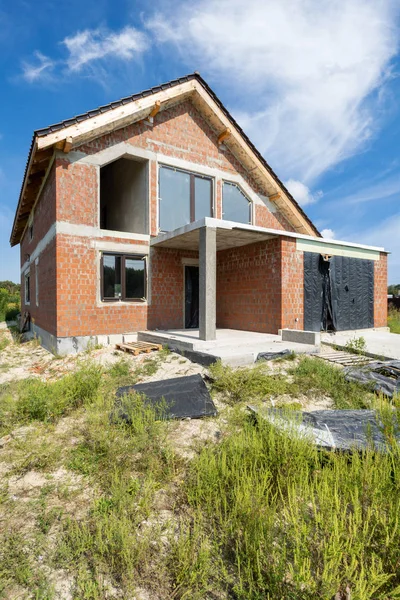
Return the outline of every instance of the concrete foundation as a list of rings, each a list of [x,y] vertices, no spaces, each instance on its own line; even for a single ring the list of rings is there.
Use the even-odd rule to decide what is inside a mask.
[[[206,356],[210,357],[210,361],[219,360],[231,366],[243,366],[253,364],[260,352],[278,352],[287,349],[297,353],[319,353],[319,346],[290,342],[282,342],[280,336],[276,335],[228,329],[216,329],[216,340],[199,340],[199,330],[189,330],[143,331],[138,333],[138,340],[160,343],[189,357],[193,361],[203,364]]]
[[[96,345],[104,346],[137,341],[137,333],[133,333],[106,335],[84,336],[58,337],[31,323],[31,331],[26,334],[30,338],[35,337],[40,340],[40,344],[47,350],[53,354],[62,356],[70,354],[76,354]]]
[[[287,329],[283,329],[278,332],[281,336],[282,341],[289,342],[293,342],[301,344],[316,345],[320,346],[321,338],[321,334],[318,332],[307,331]]]

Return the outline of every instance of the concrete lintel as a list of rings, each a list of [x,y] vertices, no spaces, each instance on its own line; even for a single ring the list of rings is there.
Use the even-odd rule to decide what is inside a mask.
[[[199,236],[199,339],[207,341],[216,339],[216,228],[204,226],[200,229]]]

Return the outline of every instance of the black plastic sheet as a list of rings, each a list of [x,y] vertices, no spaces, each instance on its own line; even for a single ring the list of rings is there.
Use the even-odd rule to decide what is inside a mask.
[[[297,435],[310,440],[319,447],[331,450],[335,449],[345,451],[360,450],[372,447],[376,450],[384,451],[389,447],[383,432],[383,425],[378,414],[372,410],[324,410],[308,412],[300,412],[281,409],[268,409],[264,410],[250,405],[249,409],[289,435]],[[396,412],[393,416],[394,433],[396,440],[400,443],[400,432]]]
[[[294,353],[291,350],[287,349],[278,352],[263,352],[258,354],[257,357],[256,362],[264,360],[266,361],[279,359],[286,358]]]
[[[349,257],[333,256],[326,260],[318,253],[304,252],[304,329],[311,331],[339,331],[374,327],[374,266],[373,261]]]
[[[344,371],[346,380],[368,385],[377,393],[381,393],[390,398],[397,394],[400,394],[400,360],[382,362],[378,361],[370,363],[362,367],[347,367]]]
[[[164,419],[172,419],[199,418],[217,415],[217,411],[201,375],[194,375],[121,387],[116,391],[117,401],[113,419],[116,417],[129,422],[129,394],[133,392],[143,395],[145,403],[156,407],[161,407],[160,414]]]

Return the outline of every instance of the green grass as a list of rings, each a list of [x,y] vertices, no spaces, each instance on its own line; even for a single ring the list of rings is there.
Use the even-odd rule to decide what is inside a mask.
[[[36,421],[51,422],[86,403],[93,401],[98,392],[102,374],[101,368],[91,363],[85,363],[77,371],[54,382],[49,382],[36,378],[28,378],[15,384],[5,385],[0,388],[0,432],[4,432],[17,424],[22,424]]]
[[[343,370],[322,360],[308,357],[303,357],[298,364],[290,371],[293,377],[293,382],[301,393],[315,395],[319,393],[330,397],[333,401],[335,409],[361,409],[370,407],[374,397],[373,393],[365,386],[352,382],[346,382]]]
[[[391,333],[395,333],[400,334],[400,310],[397,310],[393,308],[389,310],[388,317],[388,326],[390,329]]]
[[[268,399],[272,395],[278,395],[288,393],[294,388],[286,381],[285,377],[279,374],[270,374],[266,364],[261,363],[253,368],[244,368],[234,369],[218,361],[209,367],[213,390],[223,393],[226,401],[231,404],[250,401],[260,399]]]
[[[350,587],[352,600],[400,598],[400,548],[397,542],[400,532],[400,494],[399,449],[394,447],[388,454],[378,455],[370,451],[350,455],[322,453],[303,440],[288,437],[263,421],[256,425],[242,416],[241,428],[222,440],[220,446],[208,445],[192,463],[186,485],[187,501],[193,512],[189,534],[186,524],[175,544],[174,561],[175,580],[180,587],[181,597],[194,598],[208,597],[205,592],[217,589],[229,590],[232,598],[254,600],[282,598],[299,599],[331,598]]]
[[[341,369],[324,361],[308,357],[301,357],[297,364],[290,367],[291,381],[284,375],[270,372],[267,364],[261,363],[253,368],[243,368],[235,369],[217,362],[209,368],[212,379],[212,389],[222,394],[225,401],[230,404],[252,401],[268,400],[287,393],[295,398],[300,394],[314,396],[323,395],[331,398],[335,407],[339,409],[354,408],[366,408],[370,406],[374,396],[370,390],[364,386],[354,383],[347,382]]]
[[[361,386],[345,382],[341,369],[314,358],[304,357],[285,366],[291,373],[278,374],[264,363],[248,369],[233,369],[217,364],[210,369],[213,392],[230,406],[223,413],[219,442],[198,443],[195,459],[184,459],[177,455],[171,441],[176,433],[173,423],[157,420],[158,411],[145,405],[139,395],[128,396],[130,424],[110,419],[117,389],[124,381],[133,383],[155,373],[161,360],[155,356],[138,363],[125,357],[106,370],[86,359],[75,372],[54,382],[30,380],[4,386],[0,394],[0,417],[4,432],[21,424],[31,424],[26,438],[15,439],[4,447],[12,467],[10,474],[19,477],[32,471],[45,473],[50,481],[25,503],[25,499],[11,499],[5,482],[0,491],[0,507],[7,516],[0,537],[0,597],[12,597],[13,585],[21,586],[32,598],[55,598],[47,573],[61,569],[74,576],[74,599],[133,598],[137,587],[145,587],[150,597],[199,600],[332,599],[349,587],[352,600],[385,600],[400,598],[400,459],[400,451],[394,446],[385,455],[367,451],[353,454],[323,453],[304,440],[280,432],[265,421],[255,422],[243,409],[248,401],[267,400],[285,394],[294,399],[287,408],[291,413],[300,407],[296,399],[299,394],[329,395],[339,407],[369,406],[375,396]],[[79,480],[83,497],[58,491],[50,475],[61,466]],[[381,404],[389,445],[392,439],[392,407]],[[70,433],[55,433],[58,420],[67,415],[72,423]],[[169,509],[161,519],[160,507]]]

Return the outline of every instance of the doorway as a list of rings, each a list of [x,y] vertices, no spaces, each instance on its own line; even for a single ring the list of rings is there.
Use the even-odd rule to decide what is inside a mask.
[[[184,317],[185,329],[193,328],[197,329],[199,326],[199,266],[190,266],[186,265],[184,270],[185,274],[185,312]]]

